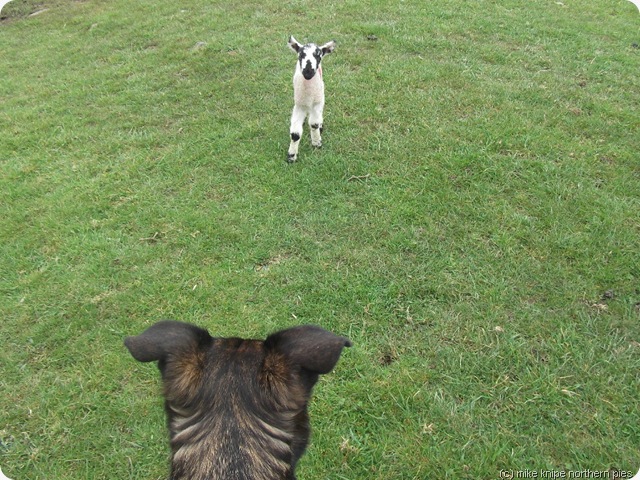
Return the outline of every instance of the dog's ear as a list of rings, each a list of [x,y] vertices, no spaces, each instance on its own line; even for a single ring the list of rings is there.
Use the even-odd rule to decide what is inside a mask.
[[[169,354],[202,348],[211,343],[212,338],[206,330],[190,324],[175,321],[165,320],[155,324],[139,335],[127,337],[124,342],[132,356],[137,360],[143,362],[164,361]]]
[[[320,48],[322,52],[324,56],[333,52],[336,46],[336,42],[333,40],[329,42],[328,42],[320,47]]]
[[[270,335],[265,342],[266,350],[274,350],[288,357],[292,362],[313,373],[322,374],[329,373],[335,366],[338,361],[344,347],[350,347],[351,343],[347,338],[336,335],[317,326],[305,325],[281,331]]]
[[[290,47],[294,52],[298,53],[303,46],[303,45],[298,42],[291,34],[288,41],[289,48]]]

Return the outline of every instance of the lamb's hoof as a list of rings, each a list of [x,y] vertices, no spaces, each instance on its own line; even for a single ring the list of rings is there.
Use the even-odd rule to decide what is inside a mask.
[[[297,155],[295,154],[288,153],[286,161],[288,163],[293,163],[297,161]]]
[[[312,146],[317,149],[322,148],[322,142],[317,142],[319,143],[312,143]]]

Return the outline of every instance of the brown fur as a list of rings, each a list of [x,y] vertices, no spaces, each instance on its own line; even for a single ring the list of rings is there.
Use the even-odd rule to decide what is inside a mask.
[[[233,338],[212,338],[206,330],[189,324],[172,321],[161,321],[139,335],[125,338],[125,344],[135,359],[144,362],[157,361],[163,379],[165,402],[171,447],[171,480],[295,480],[295,467],[308,442],[310,431],[307,409],[312,390],[320,375],[332,371],[344,347],[351,346],[349,340],[315,326],[300,326],[274,333],[264,341]]]

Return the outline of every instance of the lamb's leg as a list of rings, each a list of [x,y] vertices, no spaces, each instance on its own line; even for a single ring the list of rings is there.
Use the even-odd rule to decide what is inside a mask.
[[[313,146],[318,148],[322,146],[321,134],[323,129],[323,104],[318,104],[313,107],[310,113],[309,119],[309,123],[311,134],[311,142]]]
[[[304,109],[296,105],[294,106],[291,118],[290,134],[291,140],[286,161],[290,163],[297,161],[297,157],[300,139],[302,135],[303,122],[306,116],[306,113]]]

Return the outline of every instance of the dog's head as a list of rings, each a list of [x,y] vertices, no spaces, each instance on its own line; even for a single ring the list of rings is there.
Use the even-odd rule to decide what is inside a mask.
[[[329,373],[335,366],[344,347],[352,346],[349,340],[316,326],[299,326],[272,334],[265,341],[234,338],[213,338],[206,330],[189,324],[173,321],[160,321],[139,335],[126,338],[124,343],[134,358],[142,362],[157,362],[163,379],[165,402],[172,452],[172,479],[293,479],[296,462],[305,450],[310,431],[307,413],[307,404],[320,374]]]
[[[312,79],[320,68],[321,59],[326,55],[334,51],[336,45],[335,41],[331,41],[319,46],[313,43],[309,43],[304,45],[300,44],[293,36],[290,36],[288,42],[291,49],[298,54],[298,60],[303,77],[307,80]]]

